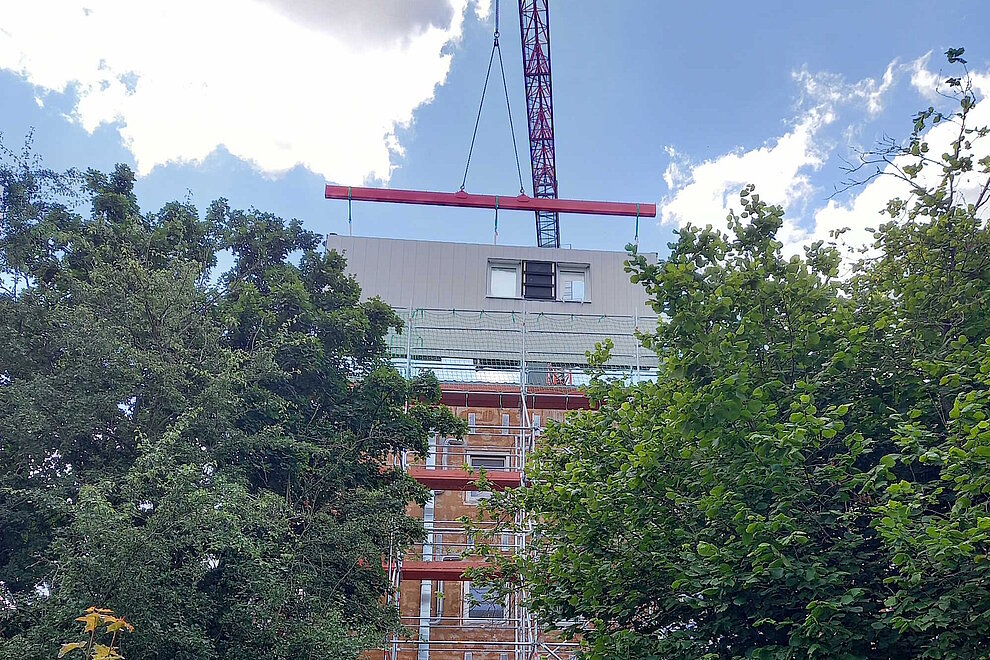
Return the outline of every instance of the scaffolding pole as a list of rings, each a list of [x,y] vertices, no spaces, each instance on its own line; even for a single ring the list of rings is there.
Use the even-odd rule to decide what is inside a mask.
[[[634,384],[639,384],[641,371],[640,364],[640,343],[637,339],[635,343],[635,368],[636,370],[634,380]],[[637,308],[634,313],[634,335],[639,329],[638,327],[639,323],[639,311]]]
[[[407,379],[411,380],[412,376],[412,362],[411,347],[413,327],[413,320],[415,313],[411,301],[410,301],[406,332],[406,371],[405,375]]]

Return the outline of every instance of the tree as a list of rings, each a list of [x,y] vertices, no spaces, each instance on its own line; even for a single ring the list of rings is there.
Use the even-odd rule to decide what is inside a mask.
[[[646,289],[661,320],[642,340],[660,356],[657,381],[632,385],[605,378],[600,368],[588,391],[596,407],[550,427],[527,467],[524,487],[494,500],[507,521],[520,511],[535,525],[532,550],[499,566],[502,577],[517,575],[543,622],[572,621],[563,632],[582,635],[587,658],[985,658],[990,600],[987,561],[990,544],[990,232],[987,221],[990,157],[984,157],[987,128],[970,125],[977,100],[965,77],[946,81],[960,104],[953,114],[930,109],[918,115],[910,140],[872,154],[908,191],[887,207],[892,220],[876,229],[874,248],[840,277],[843,260],[834,244],[815,243],[800,257],[785,258],[776,236],[784,211],[761,200],[750,185],[740,195],[741,212],[729,215],[730,236],[711,229],[684,228],[666,259],[654,266],[633,250],[627,269]],[[930,156],[925,131],[934,124],[951,124],[955,132],[946,154]],[[952,50],[949,62],[963,65],[961,50]],[[602,365],[607,345],[590,363]]]
[[[463,433],[463,425],[437,403],[437,380],[404,381],[386,358],[384,336],[402,323],[379,299],[364,302],[339,253],[317,251],[318,235],[266,212],[233,210],[221,199],[201,218],[190,204],[172,202],[156,213],[141,213],[127,166],[110,173],[49,173],[30,158],[10,154],[0,173],[2,189],[0,333],[0,466],[0,657],[53,657],[79,611],[94,605],[125,614],[137,630],[123,641],[122,654],[143,658],[347,658],[377,644],[398,625],[396,612],[384,606],[383,555],[420,537],[421,525],[405,515],[406,504],[424,497],[423,489],[385,460],[390,452],[423,449],[431,432]],[[87,218],[73,209],[80,198],[92,201]],[[219,254],[234,261],[227,272],[215,272]]]
[[[906,221],[885,226],[877,237],[882,256],[852,282],[869,304],[874,325],[885,329],[887,343],[871,348],[891,366],[901,404],[887,414],[886,423],[896,447],[881,459],[887,498],[877,507],[875,524],[898,570],[887,580],[892,593],[886,602],[890,624],[901,633],[925,635],[925,653],[932,657],[985,657],[990,629],[990,570],[987,553],[990,549],[990,289],[990,157],[988,127],[970,121],[977,101],[969,75],[948,78],[944,83],[959,102],[959,110],[950,116],[930,107],[914,117],[914,128],[896,175],[910,186],[912,197],[892,200],[887,212]],[[947,123],[953,137],[946,151],[933,157],[924,130]],[[962,49],[949,49],[948,62],[965,67]]]

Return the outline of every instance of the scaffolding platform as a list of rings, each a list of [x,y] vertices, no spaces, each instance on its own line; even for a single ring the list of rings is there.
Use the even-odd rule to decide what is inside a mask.
[[[446,581],[466,581],[466,571],[473,569],[485,569],[491,565],[483,561],[469,560],[449,560],[447,561],[403,561],[399,569],[402,579],[417,580]]]
[[[478,491],[477,485],[480,475],[463,469],[448,468],[444,469],[432,469],[425,466],[413,465],[406,469],[407,474],[420,483],[433,490],[444,491]],[[493,471],[486,471],[484,477],[490,487],[494,490],[501,490],[520,486],[522,475],[520,471]]]
[[[441,387],[441,403],[448,406],[468,407],[521,408],[524,396],[528,409],[567,410],[585,410],[591,407],[588,397],[583,391],[575,389],[560,389],[531,387],[522,395],[519,386],[478,383],[469,384],[443,383]]]

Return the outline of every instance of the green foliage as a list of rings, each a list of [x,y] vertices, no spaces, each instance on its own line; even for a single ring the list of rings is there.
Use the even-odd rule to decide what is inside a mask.
[[[3,197],[0,219],[0,457],[0,657],[53,657],[76,612],[94,601],[127,613],[137,629],[127,640],[127,656],[152,659],[354,657],[398,626],[396,613],[382,604],[389,586],[380,561],[391,544],[402,546],[421,536],[421,524],[405,515],[406,504],[424,497],[423,489],[385,461],[388,452],[424,449],[431,432],[464,433],[463,425],[439,404],[435,378],[406,383],[385,357],[384,336],[401,322],[381,300],[363,301],[337,252],[317,252],[318,236],[268,213],[233,210],[221,199],[201,218],[190,204],[172,202],[156,213],[141,213],[133,190],[134,174],[122,165],[110,174],[61,175],[43,170],[30,158],[10,154],[0,170]],[[214,271],[229,252],[234,264],[224,273]],[[73,209],[81,198],[92,202],[86,216]]]
[[[628,270],[648,293],[661,321],[643,340],[661,357],[658,380],[633,386],[597,378],[588,390],[597,407],[549,428],[527,467],[526,487],[492,500],[506,520],[523,511],[535,525],[533,550],[500,566],[501,574],[519,574],[542,621],[580,621],[564,631],[582,634],[587,658],[984,658],[990,627],[990,512],[990,230],[987,225],[990,162],[975,160],[974,146],[987,132],[967,122],[976,100],[966,82],[949,79],[959,99],[958,113],[923,112],[910,142],[896,152],[898,171],[912,193],[888,206],[893,219],[876,230],[875,255],[850,265],[851,274],[839,279],[842,260],[835,247],[816,242],[800,257],[784,258],[777,236],[784,212],[762,201],[750,185],[740,195],[741,212],[729,215],[730,237],[708,228],[683,228],[668,258],[654,265],[632,250]],[[947,154],[929,157],[922,131],[938,122],[952,122],[959,134]],[[948,53],[960,65],[960,50]]]

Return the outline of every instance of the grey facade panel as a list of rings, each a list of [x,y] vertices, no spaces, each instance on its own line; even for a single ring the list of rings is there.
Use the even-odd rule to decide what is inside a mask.
[[[363,299],[378,296],[393,307],[404,308],[451,309],[497,311],[526,311],[534,313],[644,317],[652,317],[656,314],[647,306],[645,293],[641,286],[632,284],[624,270],[626,253],[589,250],[556,249],[518,246],[504,246],[329,235],[326,248],[342,253],[347,260],[347,270],[361,283]],[[496,298],[488,296],[489,260],[517,262],[528,260],[552,261],[556,263],[586,265],[588,269],[587,291],[589,300],[583,303]],[[646,257],[656,261],[656,253]]]

